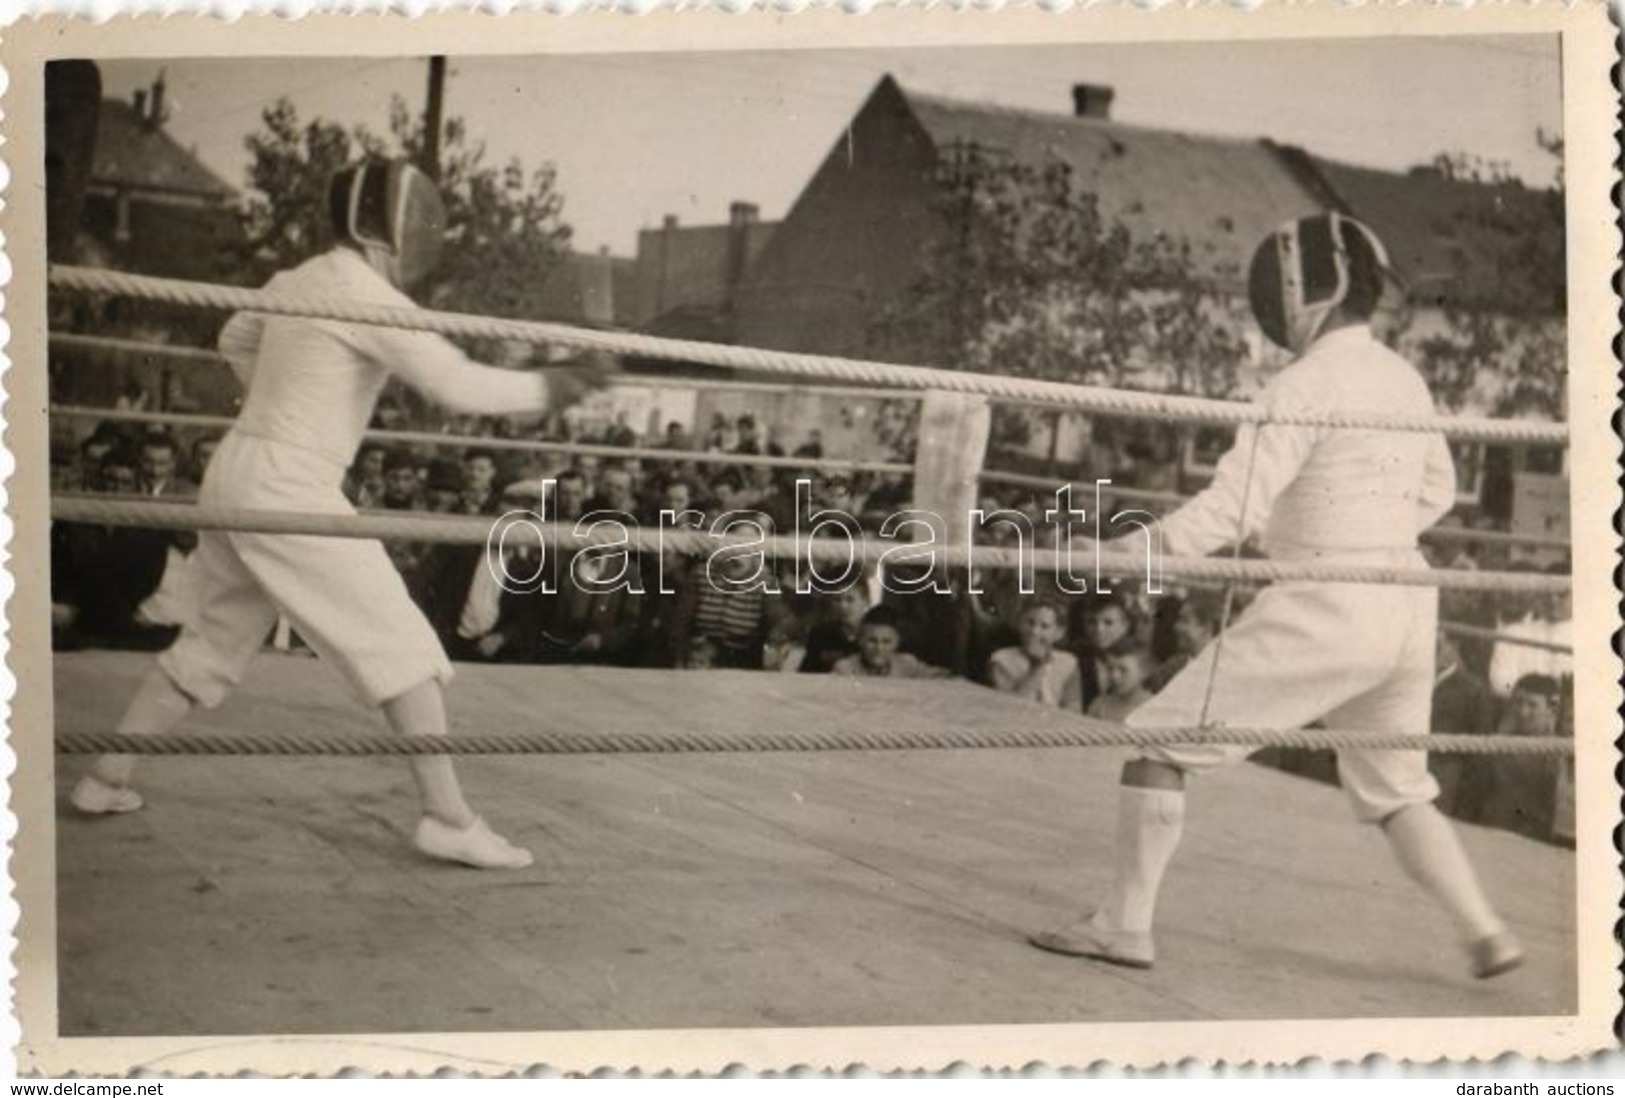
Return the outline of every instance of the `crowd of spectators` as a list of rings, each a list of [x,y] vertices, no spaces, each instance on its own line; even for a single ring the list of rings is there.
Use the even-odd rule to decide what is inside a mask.
[[[944,576],[953,596],[890,594],[873,573],[799,595],[785,565],[742,554],[719,565],[720,573],[743,580],[766,568],[778,591],[745,585],[733,590],[709,581],[706,553],[618,551],[513,552],[503,564],[512,577],[545,573],[551,588],[503,588],[479,545],[422,544],[388,541],[391,558],[453,659],[508,664],[575,664],[908,678],[962,677],[1044,704],[1118,722],[1158,691],[1219,633],[1227,619],[1224,591],[1174,586],[1153,596],[1142,582],[1117,581],[1110,592],[1063,596],[1042,572],[1024,593],[1019,571],[1006,569]],[[672,511],[681,525],[707,525],[724,513],[751,515],[776,532],[796,526],[796,480],[811,481],[811,507],[845,513],[856,535],[910,502],[907,477],[693,459],[694,452],[823,459],[825,443],[814,428],[790,450],[778,431],[718,416],[698,438],[675,423],[635,460],[495,448],[461,451],[364,445],[344,480],[344,492],[359,509],[493,517],[519,507],[567,523],[595,511],[619,512],[651,527]],[[181,579],[193,538],[185,532],[58,522],[51,538],[57,645],[153,649],[167,646],[186,616]],[[1570,656],[1561,652],[1440,633],[1433,728],[1441,732],[1570,735]],[[1572,838],[1572,774],[1554,759],[1436,754],[1442,806],[1457,817],[1548,838]],[[194,493],[218,438],[203,434],[185,442],[161,431],[128,431],[104,423],[55,477],[57,489],[184,498]],[[1521,598],[1445,592],[1441,617],[1521,638],[1568,643],[1568,597]],[[1058,529],[1042,520],[1045,502],[1029,491],[983,497],[983,512],[1007,517],[978,527],[984,544],[1010,544],[1026,530],[1036,548],[1054,546]],[[1439,564],[1526,570],[1535,565],[1462,547]],[[631,448],[640,441],[622,418],[584,441]],[[1275,765],[1325,777],[1326,759],[1271,751]],[[1245,608],[1245,591],[1230,594],[1229,618]]]

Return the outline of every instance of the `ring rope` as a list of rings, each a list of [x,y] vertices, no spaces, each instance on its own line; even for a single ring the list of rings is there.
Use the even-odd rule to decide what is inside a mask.
[[[813,383],[801,384],[717,378],[698,378],[636,373],[620,373],[609,376],[608,383],[613,387],[668,389],[677,388],[700,391],[759,392],[817,397],[920,400],[924,394],[919,391]],[[163,358],[229,369],[229,361],[217,351],[193,346],[149,342],[118,337],[84,335],[52,330],[48,335],[50,345],[64,350],[114,354],[128,353],[147,358]]]
[[[178,529],[196,529],[486,545],[492,541],[493,518],[412,513],[333,514],[218,507],[129,497],[62,494],[52,496],[51,515],[57,521]],[[854,540],[849,550],[845,539],[720,536],[704,531],[668,528],[653,530],[614,523],[577,533],[572,526],[525,521],[512,525],[498,543],[509,549],[533,544],[558,545],[623,544],[632,549],[706,555],[730,545],[755,549],[778,558],[794,557],[839,563],[858,558],[868,563],[896,567],[926,560],[925,544],[867,538]],[[1159,563],[1163,578],[1230,581],[1389,584],[1463,590],[1551,593],[1570,590],[1570,577],[1533,573],[1509,573],[1305,562],[1167,556]],[[1070,563],[1060,551],[958,545],[936,548],[937,563],[955,567],[1018,568],[1030,562],[1038,572],[1060,572]],[[1141,554],[1103,551],[1098,555],[1101,571],[1121,576],[1139,575],[1146,566]]]
[[[796,470],[825,469],[847,473],[861,472],[913,474],[914,466],[905,463],[830,459],[817,459],[700,451],[685,451],[561,441],[514,439],[381,429],[369,429],[364,436],[367,440],[396,444],[557,454],[568,453],[582,456],[706,464],[763,466]],[[65,418],[163,424],[219,430],[229,429],[237,422],[233,417],[201,414],[109,409],[75,405],[52,405],[49,413]]]
[[[652,359],[712,365],[780,375],[807,376],[910,389],[931,389],[1171,422],[1271,424],[1346,429],[1440,433],[1455,438],[1530,444],[1567,445],[1568,431],[1564,424],[1432,416],[1397,416],[1355,412],[1320,414],[1294,413],[1243,403],[947,370],[656,337],[634,333],[591,330],[547,322],[511,320],[417,309],[362,305],[89,268],[52,265],[47,276],[51,285],[64,290],[134,297],[192,307],[278,314],[482,338],[548,343]]]
[[[919,728],[794,732],[765,729],[745,733],[713,734],[678,731],[585,734],[536,731],[407,737],[384,734],[333,734],[317,731],[215,734],[178,732],[156,734],[62,731],[55,738],[56,751],[65,755],[97,754],[283,756],[647,754],[1068,748],[1216,744],[1325,750],[1411,750],[1445,754],[1573,756],[1573,739],[1562,737],[1390,733],[1340,730],[1290,730],[1243,728],[1141,729],[1083,722],[1063,729],[1012,727],[972,731]]]
[[[1498,645],[1504,644],[1509,646],[1530,648],[1559,654],[1572,655],[1574,650],[1572,645],[1504,633],[1496,630],[1448,620],[1440,620],[1439,625],[1440,630],[1448,634],[1491,641]]]
[[[805,470],[827,469],[844,473],[867,472],[913,475],[916,469],[909,464],[825,458],[816,459],[699,451],[684,451],[615,446],[567,441],[528,440],[369,428],[364,439],[391,444],[478,449],[706,464],[778,467]],[[77,405],[52,405],[49,414],[65,418],[154,424],[224,431],[235,425],[235,417],[208,414],[110,409]],[[1571,544],[1567,539],[1437,525],[1421,533],[1423,540],[1448,540],[1568,550]],[[1183,503],[1194,497],[1172,492],[1113,485],[1101,490],[1116,500]],[[1076,488],[1093,490],[1094,484],[1075,481],[1065,482],[1025,474],[984,472],[978,476],[984,482],[1051,488],[1067,483]]]
[[[1426,540],[1468,542],[1566,550],[1572,548],[1568,538],[1489,530],[1477,530],[1458,526],[1436,525],[1422,532],[1419,536]],[[1052,491],[1064,486],[1092,492],[1096,489],[1093,482],[1073,481],[1027,474],[985,471],[978,474],[982,482],[1034,488]],[[1100,489],[1103,495],[1119,499],[1179,505],[1188,502],[1195,497],[1178,492],[1137,488],[1108,484]]]

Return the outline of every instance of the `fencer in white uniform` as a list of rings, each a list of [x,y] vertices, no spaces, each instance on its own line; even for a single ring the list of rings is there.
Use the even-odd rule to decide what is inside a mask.
[[[1327,728],[1424,734],[1430,730],[1438,593],[1431,587],[1287,582],[1268,586],[1241,617],[1125,723],[1142,728],[1213,726],[1297,728],[1320,719]],[[1200,556],[1254,536],[1273,560],[1425,568],[1416,538],[1451,508],[1456,486],[1446,440],[1438,434],[1271,425],[1242,428],[1208,488],[1160,522],[1163,552]],[[1251,263],[1249,296],[1264,333],[1299,357],[1268,383],[1259,401],[1274,412],[1363,412],[1415,417],[1435,414],[1426,383],[1409,363],[1375,339],[1369,326],[1387,278],[1385,252],[1371,231],[1351,218],[1330,214],[1291,221],[1264,240]],[[1107,902],[1070,925],[1031,937],[1040,949],[1148,968],[1154,960],[1152,919],[1158,887],[1182,835],[1185,774],[1241,760],[1253,749],[1228,744],[1150,748],[1125,766],[1120,793],[1116,874]],[[1519,964],[1522,948],[1488,903],[1451,826],[1432,804],[1438,792],[1423,751],[1339,750],[1339,776],[1358,820],[1380,825],[1402,865],[1455,918],[1476,976],[1492,976]]]
[[[363,702],[381,708],[393,729],[408,735],[437,735],[447,731],[442,690],[452,671],[442,647],[380,543],[355,539],[204,530],[192,566],[197,613],[143,684],[118,727],[135,734],[168,731],[196,706],[217,707],[242,676],[281,613]],[[481,414],[538,413],[553,405],[545,375],[478,365],[445,339],[430,333],[291,317],[237,314],[222,331],[221,349],[247,387],[242,410],[209,465],[198,499],[201,505],[340,515],[355,514],[340,488],[386,381],[394,375],[452,411]],[[433,270],[444,231],[444,212],[433,182],[405,161],[370,160],[337,174],[330,195],[338,246],[272,278],[266,290],[311,299],[414,308],[404,291]],[[414,842],[430,856],[485,868],[516,868],[531,864],[531,855],[493,833],[465,802],[450,762],[446,757],[413,757],[411,763],[425,806]],[[125,755],[99,758],[72,793],[73,804],[90,814],[138,810],[143,800],[129,785],[134,760]]]

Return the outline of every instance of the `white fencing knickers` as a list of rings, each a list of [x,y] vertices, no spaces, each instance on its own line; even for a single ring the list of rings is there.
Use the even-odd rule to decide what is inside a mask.
[[[281,612],[311,648],[334,667],[362,700],[376,706],[432,679],[449,680],[452,668],[435,633],[410,597],[403,580],[379,542],[349,538],[201,530],[192,568],[198,612],[158,662],[178,687],[205,707],[217,706],[242,676]],[[351,515],[356,513],[340,489],[344,469],[315,452],[232,430],[212,457],[199,496],[200,505]]]
[[[1327,729],[1422,734],[1430,732],[1437,621],[1437,592],[1434,588],[1394,585],[1278,583],[1265,588],[1243,614],[1154,697],[1126,719],[1130,728],[1193,727],[1205,722],[1213,726],[1297,729],[1321,720]],[[1341,783],[1361,821],[1376,822],[1411,804],[1431,802],[1440,793],[1422,751],[1341,749],[1337,753]],[[1140,756],[1191,771],[1238,762],[1257,749],[1234,744],[1154,746]],[[1422,568],[1427,564],[1415,549],[1338,554],[1335,562]]]

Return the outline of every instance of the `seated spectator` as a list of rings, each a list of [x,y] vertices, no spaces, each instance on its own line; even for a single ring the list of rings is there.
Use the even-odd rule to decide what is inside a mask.
[[[193,483],[201,485],[211,460],[220,442],[220,436],[215,434],[205,434],[194,441],[191,446],[189,467],[187,475]]]
[[[598,492],[585,502],[585,512],[609,511],[635,517],[641,512],[637,499],[634,474],[630,468],[618,465],[607,465],[600,470],[597,480]]]
[[[717,645],[702,634],[689,638],[680,663],[681,668],[685,670],[712,670],[719,667]]]
[[[667,424],[662,448],[674,451],[691,451],[693,447],[692,441],[679,421],[671,421]]]
[[[814,428],[809,431],[807,440],[793,451],[793,457],[816,460],[822,459],[824,455],[823,435],[820,429]]]
[[[758,568],[758,558],[744,553],[727,558],[717,566],[717,583],[708,573],[705,559],[694,563],[675,612],[676,651],[686,651],[688,638],[698,634],[708,637],[715,646],[718,666],[742,669],[760,669],[766,632],[765,605],[768,597],[761,583],[746,587],[732,586],[721,581],[728,580],[744,584]]]
[[[704,583],[704,568],[696,569],[696,556],[674,545],[668,545],[665,551],[640,554],[643,587],[646,593],[639,661],[643,667],[681,667],[684,655],[682,631],[688,626],[698,592],[694,588],[694,583]],[[686,480],[680,491],[667,497],[667,503],[682,502],[688,488]],[[697,525],[699,520],[692,515],[677,526]]]
[[[1561,787],[1566,776],[1565,760],[1555,757],[1512,755],[1494,759],[1493,780],[1481,822],[1545,841],[1553,841],[1572,837],[1558,834]],[[1570,735],[1570,731],[1562,727],[1562,687],[1554,677],[1531,673],[1521,678],[1514,688],[1498,730],[1503,734],[1533,736]],[[1572,832],[1572,822],[1564,820],[1564,826]]]
[[[1107,691],[1106,653],[1123,640],[1135,638],[1137,624],[1128,604],[1113,593],[1085,596],[1074,604],[1075,627],[1068,632],[1074,639],[1073,650],[1078,659],[1082,689],[1082,705],[1086,708]]]
[[[781,598],[770,602],[768,633],[764,645],[762,664],[763,670],[790,673],[799,671],[803,665],[807,651],[804,643],[806,631],[800,619],[790,608],[790,604]]]
[[[357,508],[364,510],[376,507],[383,491],[383,468],[387,449],[384,445],[374,442],[363,442],[357,452],[356,459],[342,482],[343,495]]]
[[[869,492],[865,502],[865,513],[877,513],[886,516],[908,508],[912,497],[912,484],[910,479],[901,473],[883,473],[877,478],[874,488]]]
[[[745,505],[742,483],[738,475],[730,470],[726,470],[712,477],[709,483],[710,501],[707,510],[707,518],[714,519],[720,515],[741,509]]]
[[[1485,734],[1497,731],[1497,700],[1486,682],[1466,667],[1454,639],[1441,630],[1436,641],[1436,675],[1430,723],[1433,732],[1453,734]],[[1464,822],[1481,822],[1493,780],[1494,757],[1464,753],[1436,753],[1429,756],[1429,766],[1442,791],[1436,801],[1438,809]]]
[[[837,512],[839,516],[850,516],[850,522],[845,518],[840,519],[842,525],[855,537],[861,537],[862,531],[856,519],[856,500],[853,494],[851,479],[841,474],[830,474],[814,485],[813,498],[814,513],[821,509]]]
[[[1497,728],[1497,700],[1486,682],[1464,667],[1458,648],[1452,637],[1441,630],[1436,640],[1436,675],[1432,709],[1431,726],[1433,731],[1457,734],[1487,734]]]
[[[378,503],[381,508],[389,510],[407,511],[420,510],[423,505],[423,496],[417,460],[407,449],[397,448],[387,452],[384,467],[384,487]]]
[[[636,433],[630,425],[628,414],[624,411],[616,412],[615,421],[606,432],[605,441],[607,445],[625,448],[635,447],[638,441]]]
[[[144,433],[140,443],[140,487],[143,495],[166,498],[194,498],[197,493],[197,484],[180,475],[178,447],[173,437],[166,432],[154,430]]]
[[[461,509],[463,481],[463,474],[459,463],[448,459],[440,458],[431,461],[428,465],[423,494],[427,510],[440,514],[455,513]]]
[[[799,669],[807,673],[829,673],[840,659],[857,653],[860,628],[870,606],[867,588],[863,583],[858,583],[835,595],[826,597],[827,617],[812,627],[808,634],[805,654]]]
[[[901,620],[897,612],[889,606],[882,605],[871,608],[865,615],[859,633],[857,653],[842,658],[835,663],[831,673],[838,675],[916,679],[950,677],[947,671],[927,664],[910,654],[900,650],[902,641]]]
[[[108,453],[124,443],[123,436],[112,422],[103,421],[98,423],[94,431],[79,444],[77,463],[64,477],[58,487],[60,491],[75,492],[91,492],[103,490],[97,487],[101,480],[101,462]]]
[[[1090,717],[1121,723],[1137,708],[1153,696],[1143,685],[1149,668],[1149,652],[1133,637],[1124,637],[1105,652],[1105,691],[1088,706],[1087,713]]]
[[[497,461],[494,453],[486,449],[471,449],[465,453],[463,460],[464,483],[460,509],[465,515],[496,514],[500,503],[500,496],[496,485]]]
[[[1222,597],[1213,592],[1193,591],[1180,604],[1172,619],[1171,631],[1174,653],[1166,660],[1158,664],[1146,679],[1145,687],[1152,694],[1158,693],[1217,636],[1222,610]]]
[[[555,475],[555,492],[547,515],[552,522],[576,523],[587,511],[591,492],[591,483],[585,471],[572,465]]]
[[[564,571],[553,594],[505,592],[499,623],[494,632],[503,639],[493,645],[504,661],[549,664],[628,664],[639,637],[644,596],[631,584],[617,584],[601,591],[591,581],[611,580],[630,567],[626,553],[585,558],[572,558],[572,566]]]
[[[690,527],[698,524],[702,520],[696,509],[691,484],[684,478],[674,476],[666,480],[646,517],[647,524],[655,526],[662,522],[662,512],[670,512],[672,517],[664,520],[673,529]]]
[[[1077,659],[1072,653],[1056,648],[1063,634],[1060,611],[1052,602],[1031,601],[1022,612],[1019,624],[1020,644],[995,651],[989,662],[990,683],[996,689],[1030,699],[1044,705],[1078,711],[1081,707],[1081,684]]]
[[[1515,686],[1498,726],[1498,731],[1504,734],[1531,736],[1553,736],[1558,734],[1562,697],[1561,683],[1554,677],[1537,673],[1532,673],[1522,677]]]
[[[174,539],[170,531],[138,527],[121,527],[87,523],[56,523],[51,530],[51,548],[54,645],[60,648],[103,647],[155,651],[168,647],[179,631],[173,625],[152,625],[139,619],[139,607],[159,589]],[[125,447],[117,447],[102,456],[94,489],[119,494],[140,494],[139,459]]]
[[[762,465],[749,465],[743,469],[743,485],[741,497],[750,508],[766,511],[776,504],[778,494],[774,467]]]

